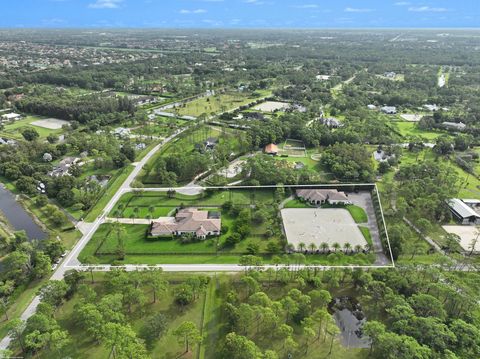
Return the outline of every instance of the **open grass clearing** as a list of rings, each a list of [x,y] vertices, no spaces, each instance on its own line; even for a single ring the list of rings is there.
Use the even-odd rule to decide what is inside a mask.
[[[258,91],[256,96],[247,95],[243,93],[232,93],[218,94],[213,96],[203,97],[189,102],[174,109],[169,109],[168,112],[176,112],[181,116],[192,116],[197,117],[204,113],[208,115],[213,113],[216,114],[232,110],[241,106],[246,105],[260,98],[265,97],[272,93],[269,91]]]
[[[402,121],[394,122],[394,123],[398,129],[399,133],[406,139],[413,137],[420,137],[430,141],[432,141],[441,136],[446,134],[446,132],[440,131],[429,131],[423,130],[418,128],[418,125],[414,122]]]

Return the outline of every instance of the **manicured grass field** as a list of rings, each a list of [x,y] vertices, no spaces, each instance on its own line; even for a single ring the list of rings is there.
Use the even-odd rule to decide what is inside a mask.
[[[353,218],[356,223],[365,223],[369,220],[368,219],[367,215],[364,209],[358,206],[352,205],[347,205],[349,206],[344,207],[349,211]]]
[[[289,201],[284,204],[284,208],[314,208],[314,207],[306,202],[300,200],[296,198]]]
[[[204,206],[211,207],[220,207],[224,202],[231,201],[235,204],[245,206],[256,203],[273,204],[274,191],[267,189],[250,190],[234,189],[229,190],[219,190],[214,192],[210,195],[198,195],[192,196],[176,193],[174,198],[169,198],[167,193],[163,192],[143,192],[139,194],[131,193],[127,193],[122,196],[110,214],[111,217],[115,217],[119,207],[123,207],[120,211],[123,218],[130,218],[134,211],[134,208],[138,208],[138,213],[137,218],[146,218],[150,215],[154,218],[167,215],[172,210],[182,205],[200,207]],[[154,211],[150,213],[149,208],[153,207]]]
[[[359,228],[368,244],[370,248],[373,248],[373,242],[371,236],[371,234],[369,228],[363,226],[359,226]]]

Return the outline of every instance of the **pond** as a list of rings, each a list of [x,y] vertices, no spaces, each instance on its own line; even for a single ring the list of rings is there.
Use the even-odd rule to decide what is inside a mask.
[[[366,322],[366,318],[359,303],[354,298],[348,297],[341,297],[339,298],[335,298],[330,306],[330,310],[333,312],[333,316],[337,325],[341,331],[341,341],[344,346],[348,348],[370,348],[370,338],[363,334],[363,326]]]
[[[24,230],[26,233],[29,239],[37,239],[42,240],[47,238],[47,234],[42,229],[25,210],[16,200],[14,195],[9,191],[0,182],[0,210],[12,227],[17,231]]]

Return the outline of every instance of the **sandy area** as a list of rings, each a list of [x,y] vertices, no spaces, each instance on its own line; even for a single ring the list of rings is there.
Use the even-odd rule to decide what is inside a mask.
[[[39,120],[29,123],[32,125],[48,129],[55,130],[61,129],[63,125],[65,125],[69,123],[67,121],[53,118],[49,118],[47,119]]]
[[[423,117],[423,115],[417,114],[402,114],[400,115],[405,121],[412,122],[419,122]]]
[[[252,107],[256,110],[264,112],[273,112],[279,110],[284,110],[289,108],[290,104],[288,103],[272,101],[268,101],[260,104],[254,107]]]
[[[478,237],[474,250],[475,253],[480,253],[480,236],[478,236],[477,229],[475,226],[465,225],[446,225],[442,226],[445,231],[449,233],[457,234],[461,238],[460,243],[461,246],[465,251],[470,252],[472,248],[473,241]]]
[[[318,248],[321,243],[325,242],[331,245],[336,242],[340,244],[343,251],[343,245],[347,242],[351,244],[352,249],[357,245],[364,247],[367,243],[357,224],[354,221],[348,210],[341,208],[283,208],[281,213],[288,242],[292,244],[297,248],[299,243],[303,243],[307,246],[313,242]]]

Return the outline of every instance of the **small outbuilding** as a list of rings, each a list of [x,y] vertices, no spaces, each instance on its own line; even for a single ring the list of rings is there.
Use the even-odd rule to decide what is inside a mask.
[[[274,156],[278,154],[278,146],[275,144],[272,143],[265,146],[264,151],[265,153],[270,155],[274,155]]]
[[[452,213],[457,221],[464,225],[475,225],[480,224],[480,215],[470,206],[466,203],[460,199],[455,198],[448,201],[448,205]]]

